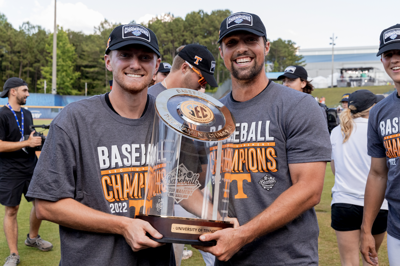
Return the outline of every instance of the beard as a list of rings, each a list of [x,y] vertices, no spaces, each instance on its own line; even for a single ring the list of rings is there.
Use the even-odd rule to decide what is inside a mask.
[[[254,79],[262,70],[263,68],[264,62],[258,65],[256,59],[254,59],[255,63],[249,70],[244,71],[240,71],[234,67],[234,63],[233,62],[231,63],[232,75],[235,79],[243,81],[250,81]]]
[[[18,95],[16,98],[18,106],[19,105],[25,105],[26,103],[26,98],[22,96],[18,97]]]

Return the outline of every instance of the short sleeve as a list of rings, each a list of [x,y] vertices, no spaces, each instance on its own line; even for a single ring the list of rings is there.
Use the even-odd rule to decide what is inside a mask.
[[[341,129],[340,126],[338,126],[334,128],[331,133],[330,138],[332,150],[331,155],[331,160],[335,160],[335,153],[337,157],[338,150],[337,152],[337,146],[339,142],[340,144],[343,140],[341,133]]]
[[[5,141],[6,139],[7,134],[8,130],[8,128],[5,121],[5,117],[4,114],[1,114],[0,117],[0,140]]]
[[[30,184],[27,195],[29,197],[52,201],[57,201],[64,198],[74,198],[75,192],[76,163],[73,154],[75,154],[72,143],[66,132],[53,123],[50,128],[49,132],[41,153]]]
[[[376,116],[375,110],[373,108],[370,113],[370,116],[368,122],[368,130],[367,134],[368,138],[367,140],[368,150],[368,155],[375,158],[382,158],[386,157],[386,152],[385,148],[383,144],[383,140],[379,134],[379,122]]]
[[[330,161],[331,157],[331,146],[329,134],[324,117],[319,106],[313,98],[307,95],[297,104],[287,111],[285,115],[286,123],[287,148],[286,146],[288,163],[301,163],[323,161]]]

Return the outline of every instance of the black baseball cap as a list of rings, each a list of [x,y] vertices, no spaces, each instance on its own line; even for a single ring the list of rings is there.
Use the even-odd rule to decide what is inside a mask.
[[[8,97],[8,93],[10,89],[15,88],[22,86],[28,86],[28,85],[25,81],[20,78],[14,77],[10,77],[12,78],[7,79],[3,87],[3,92],[0,93],[0,98],[4,98]]]
[[[111,33],[108,40],[106,49],[105,54],[108,54],[112,50],[117,50],[125,46],[135,44],[143,45],[149,48],[156,53],[159,58],[160,56],[158,41],[154,32],[147,28],[141,25],[135,24],[128,24],[126,25],[121,25],[115,28]]]
[[[254,34],[258,36],[264,36],[267,40],[267,35],[265,27],[259,16],[251,13],[243,12],[239,12],[231,15],[225,19],[220,25],[219,38],[218,42],[220,43],[225,36],[230,33],[237,31],[246,31]]]
[[[159,67],[157,73],[159,72],[164,73],[169,73],[172,67],[170,64],[165,62],[161,62]]]
[[[349,108],[353,114],[361,112],[369,108],[376,103],[377,103],[377,98],[375,94],[368,90],[358,90],[350,94],[349,99]]]
[[[294,65],[296,66],[289,66],[285,69],[284,74],[280,75],[277,80],[281,80],[286,77],[291,79],[295,79],[300,78],[303,80],[307,81],[308,75],[306,70],[302,66],[298,66]]]
[[[181,58],[185,60],[193,66],[200,70],[201,73],[204,77],[208,84],[212,87],[219,87],[214,77],[214,73],[216,65],[216,61],[210,51],[204,46],[197,44],[189,44],[184,47],[178,54]]]
[[[377,56],[378,56],[385,52],[392,50],[400,50],[400,24],[395,25],[383,30],[380,35],[380,41],[379,50],[377,54]]]
[[[385,97],[385,96],[381,94],[377,95],[376,94],[377,102],[377,103],[386,98]]]
[[[350,93],[346,93],[345,95],[344,93],[340,102],[348,102],[349,100]]]

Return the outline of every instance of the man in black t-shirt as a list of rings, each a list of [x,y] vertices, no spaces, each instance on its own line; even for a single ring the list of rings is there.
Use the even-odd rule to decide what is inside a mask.
[[[8,103],[0,109],[0,203],[5,206],[4,227],[6,238],[10,251],[10,255],[7,259],[5,265],[15,265],[19,263],[19,258],[17,246],[18,238],[18,233],[17,214],[21,199],[22,193],[26,194],[37,160],[36,154],[33,148],[41,145],[41,137],[34,137],[34,131],[30,130],[29,126],[33,124],[33,119],[31,113],[27,110],[20,107],[26,103],[26,99],[29,95],[29,91],[26,82],[19,78],[14,77],[8,79],[5,83],[3,91],[0,95],[1,98],[9,97]],[[35,215],[35,206],[33,206],[30,216],[30,230],[25,243],[27,246],[36,247],[44,251],[48,251],[52,248],[52,244],[41,239],[38,233],[41,222]],[[28,139],[24,141],[24,135],[29,135]],[[33,199],[25,197],[29,202]]]

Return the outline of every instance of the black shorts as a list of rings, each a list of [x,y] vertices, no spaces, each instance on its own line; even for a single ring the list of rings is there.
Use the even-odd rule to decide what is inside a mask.
[[[6,206],[10,207],[14,207],[19,205],[21,201],[22,194],[24,194],[27,201],[31,201],[34,199],[26,196],[31,179],[31,177],[0,177],[0,204]]]
[[[334,230],[339,231],[347,231],[360,230],[362,222],[363,214],[363,206],[341,203],[337,203],[332,205],[331,210],[331,226]],[[380,210],[374,222],[372,229],[372,235],[380,234],[385,232],[387,228],[387,220],[388,210]]]

